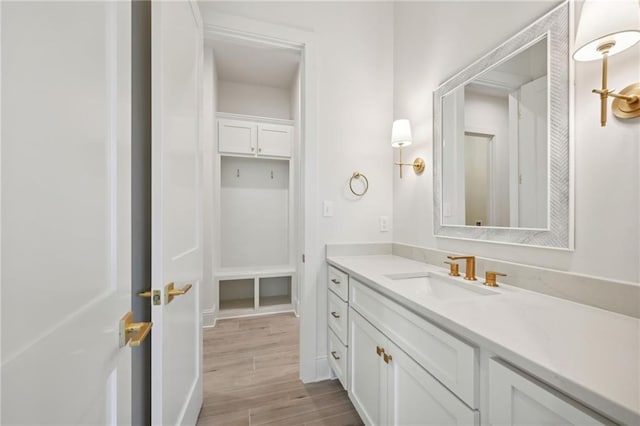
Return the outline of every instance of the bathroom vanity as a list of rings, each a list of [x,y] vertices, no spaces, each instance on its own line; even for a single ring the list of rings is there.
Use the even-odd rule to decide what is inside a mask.
[[[482,276],[475,282],[449,276],[447,269],[393,255],[331,256],[327,258],[329,283],[329,360],[333,370],[347,390],[350,398],[365,423],[372,425],[438,424],[492,425],[513,424],[630,424],[640,424],[640,323],[638,319],[502,284],[495,288],[484,286]],[[339,322],[332,314],[339,310]]]

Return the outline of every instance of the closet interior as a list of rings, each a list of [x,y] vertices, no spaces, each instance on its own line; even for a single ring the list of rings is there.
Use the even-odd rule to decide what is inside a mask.
[[[213,268],[213,310],[217,319],[297,310],[298,278],[296,249],[298,221],[297,204],[299,197],[300,95],[299,52],[283,47],[222,37],[206,40],[204,64],[205,79],[210,78],[209,102],[213,115],[211,136],[214,140],[212,182],[213,200],[213,242],[211,251]]]

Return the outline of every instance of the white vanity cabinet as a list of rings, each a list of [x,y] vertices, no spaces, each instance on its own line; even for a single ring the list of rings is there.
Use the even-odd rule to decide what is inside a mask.
[[[478,412],[470,409],[449,391],[390,339],[377,329],[355,310],[351,307],[350,316],[350,383],[349,396],[366,425],[479,425]]]
[[[249,118],[245,119],[238,119],[241,117],[231,116],[235,118],[218,118],[218,148],[220,153],[241,154],[256,156],[283,157],[287,158],[291,156],[291,152],[293,139],[293,125],[253,121]],[[221,113],[218,113],[218,117],[227,117]]]
[[[349,294],[348,290],[349,286],[349,276],[344,272],[332,266],[328,266],[328,303],[327,316],[329,348],[328,358],[330,366],[346,391],[349,387],[348,378],[348,336]]]
[[[597,425],[609,425],[613,424],[575,401],[527,376],[502,361],[498,359],[489,359],[489,424],[497,426],[526,424],[537,425],[574,425],[578,426]]]

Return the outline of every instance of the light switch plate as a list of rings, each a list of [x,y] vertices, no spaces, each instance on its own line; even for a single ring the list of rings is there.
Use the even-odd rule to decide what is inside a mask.
[[[380,232],[388,232],[389,230],[389,220],[387,216],[380,216],[380,222],[379,220],[380,226]]]
[[[332,217],[333,215],[333,202],[329,200],[324,200],[323,203],[323,216],[326,217]]]

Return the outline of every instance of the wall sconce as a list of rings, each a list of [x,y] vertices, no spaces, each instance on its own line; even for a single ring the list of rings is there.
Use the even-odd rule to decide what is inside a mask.
[[[585,0],[582,11],[575,41],[576,50],[573,55],[575,61],[589,61],[602,59],[602,88],[591,91],[600,95],[601,103],[601,126],[606,126],[607,100],[609,96],[614,97],[612,108],[614,115],[620,118],[632,118],[640,116],[640,83],[631,84],[618,93],[613,89],[607,89],[607,79],[608,57],[632,47],[640,40],[640,25],[638,21],[640,14],[640,8],[637,0],[632,1],[626,0]]]
[[[415,173],[420,174],[425,170],[425,163],[423,159],[419,157],[416,158],[413,163],[402,163],[402,149],[404,146],[408,146],[412,144],[412,137],[410,123],[408,119],[400,119],[393,122],[392,131],[392,147],[396,147],[400,148],[400,155],[399,162],[394,164],[400,166],[400,178],[403,178],[402,166],[412,166]]]

